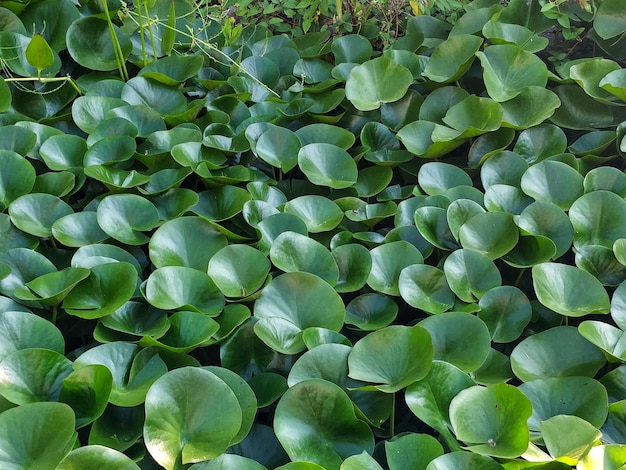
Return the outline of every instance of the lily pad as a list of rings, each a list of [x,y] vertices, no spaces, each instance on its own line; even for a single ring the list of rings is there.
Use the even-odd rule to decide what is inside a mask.
[[[329,251],[320,243],[299,233],[287,231],[279,235],[274,241],[269,252],[270,258],[275,266],[285,272],[308,272],[316,275],[327,282],[332,286],[336,284],[339,278],[339,272],[337,264]],[[269,264],[267,267],[269,272]]]
[[[312,327],[322,327],[335,331],[339,331],[343,324],[345,313],[345,308],[340,297],[329,284],[313,274],[304,272],[294,272],[281,275],[272,280],[262,291],[254,306],[254,314],[259,320],[254,326],[255,333],[267,344],[275,350],[288,354],[294,354],[305,349],[302,337],[303,330]],[[318,309],[319,304],[326,306],[323,310]]]
[[[322,379],[309,379],[295,385],[286,392],[278,403],[274,419],[274,427],[277,436],[292,461],[305,461],[317,463],[327,470],[338,470],[344,459],[352,455],[359,454],[364,451],[371,453],[374,448],[374,440],[371,430],[367,424],[356,417],[352,402],[340,387]]]
[[[485,387],[481,386],[470,387],[460,392],[452,401],[450,405],[450,415],[452,427],[458,439],[466,443],[468,449],[479,454],[508,458],[516,458],[526,451],[529,443],[529,430],[526,422],[532,412],[532,405],[529,399],[513,386],[506,384],[498,384]],[[489,414],[483,411],[490,410]]]
[[[228,297],[245,297],[254,293],[263,286],[271,267],[269,260],[259,250],[247,245],[230,245],[219,250],[210,259],[208,263],[208,274],[223,294]]]
[[[608,294],[600,282],[591,274],[572,266],[556,263],[542,263],[532,267],[533,283],[537,297],[543,305],[563,315],[577,317],[589,314],[604,314],[610,311],[610,302]]]
[[[358,176],[358,172],[356,164],[350,155],[344,150],[332,144],[324,143],[314,143],[303,146],[298,153],[298,164],[301,170],[314,185],[327,186],[334,189],[341,189],[349,187],[356,183]]]
[[[232,388],[223,380],[209,371],[197,368],[186,367],[172,371],[160,378],[152,385],[146,397],[146,420],[144,426],[144,436],[148,450],[158,463],[169,469],[173,469],[177,460],[187,463],[194,463],[217,457],[225,451],[242,426],[242,412],[240,404]],[[210,390],[210,393],[195,393],[198,389]]]
[[[179,266],[166,266],[154,270],[145,283],[144,288],[146,300],[155,307],[166,310],[186,309],[212,316],[218,315],[224,307],[225,303],[224,297],[208,274],[189,267]]]
[[[588,341],[574,327],[563,326],[552,328],[529,337],[525,339],[515,347],[511,355],[511,364],[513,371],[517,377],[526,382],[537,379],[552,377],[579,376],[593,377],[605,363],[606,359],[600,349]]]
[[[374,388],[387,393],[393,393],[425,377],[430,369],[434,353],[433,345],[430,335],[426,329],[418,326],[409,327],[396,325],[383,328],[369,334],[355,344],[348,357],[349,376],[354,379],[372,383]],[[394,348],[388,348],[389,344],[394,344]]]

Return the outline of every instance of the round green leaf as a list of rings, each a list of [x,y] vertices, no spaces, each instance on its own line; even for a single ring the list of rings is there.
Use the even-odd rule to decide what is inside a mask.
[[[105,165],[112,165],[129,160],[135,154],[136,148],[136,143],[134,138],[126,135],[114,135],[102,139],[92,145],[86,152],[84,156],[84,166]]]
[[[469,175],[460,168],[450,164],[441,162],[428,162],[420,167],[418,174],[418,183],[427,195],[437,195],[445,193],[448,189],[463,185],[468,186],[472,186],[472,181]]]
[[[533,266],[532,270],[533,284],[538,300],[545,306],[563,315],[577,317],[589,314],[604,314],[610,311],[610,302],[609,297],[604,287],[593,275],[574,266],[556,263],[543,263]]]
[[[570,415],[582,418],[597,428],[601,427],[606,420],[608,413],[608,402],[607,391],[601,383],[591,378],[571,376],[573,377],[558,377],[533,380],[520,385],[519,389],[529,398],[533,406],[533,412],[528,421],[529,428],[533,431],[539,431],[543,422],[558,415]]]
[[[475,250],[485,255],[492,260],[499,258],[509,252],[517,244],[519,236],[519,230],[511,214],[502,212],[486,212],[473,216],[459,228],[459,239],[463,248]]]
[[[214,319],[204,314],[190,311],[180,311],[172,314],[169,318],[169,327],[165,333],[156,339],[149,337],[144,338],[141,343],[143,345],[152,345],[161,347],[169,351],[180,353],[187,353],[199,346],[212,342],[212,335],[218,331],[220,326]]]
[[[517,345],[511,355],[511,364],[513,371],[517,377],[526,382],[533,380],[551,377],[578,376],[593,377],[601,367],[605,364],[606,360],[600,349],[588,341],[574,327],[560,326],[538,333],[527,338]]]
[[[74,21],[67,30],[66,34],[68,51],[74,60],[82,66],[92,70],[107,71],[118,69],[117,56],[118,52],[112,39],[108,24],[106,20],[92,16],[85,16]],[[125,60],[130,54],[132,50],[132,44],[126,33],[115,25],[111,26],[119,44],[119,53],[121,53],[121,60]]]
[[[566,164],[561,162],[548,160],[540,162],[528,168],[522,177],[521,182],[521,189],[526,193],[538,201],[551,202],[564,210],[568,210],[573,203],[583,194],[583,176],[577,171]]]
[[[64,339],[60,331],[50,322],[29,312],[5,311],[0,314],[0,361],[15,351],[33,348],[41,348],[63,354],[65,348]]]
[[[262,291],[254,306],[254,314],[259,320],[254,327],[254,331],[264,342],[277,351],[294,350],[296,354],[305,348],[301,338],[302,331],[311,327],[322,327],[335,331],[339,331],[343,325],[345,310],[343,302],[337,293],[329,284],[313,274],[302,272],[294,272],[281,275],[271,281]],[[324,309],[320,310],[318,305],[324,305]],[[280,326],[280,330],[273,329]]]
[[[245,202],[251,199],[251,195],[245,189],[235,186],[226,185],[204,191],[199,194],[199,201],[191,210],[198,215],[211,221],[220,222],[231,218],[240,213],[243,209]]]
[[[60,271],[42,275],[26,283],[24,287],[16,288],[15,296],[24,300],[40,301],[49,305],[56,305],[60,303],[70,291],[80,282],[89,276],[90,272],[88,269],[72,267],[68,267]]]
[[[187,464],[211,459],[219,456],[225,451],[242,426],[242,411],[238,400],[230,386],[216,375],[206,370],[189,367],[183,367],[169,372],[157,380],[150,388],[146,397],[146,418],[143,432],[147,449],[157,462],[169,470],[174,469],[177,461]],[[205,393],[196,393],[203,389]]]
[[[350,377],[357,380],[373,383],[375,388],[387,393],[393,393],[425,377],[431,367],[434,352],[432,339],[427,330],[418,326],[410,327],[396,325],[383,328],[369,334],[357,342],[350,353],[348,360]],[[391,343],[394,347],[390,348]]]
[[[292,170],[298,163],[298,153],[302,145],[296,134],[288,129],[281,127],[273,127],[264,132],[259,138],[256,143],[256,153],[260,159],[285,172]]]
[[[554,92],[538,86],[529,86],[522,89],[518,95],[511,99],[501,103],[503,111],[502,126],[520,130],[529,128],[540,124],[544,121],[552,116],[556,109],[560,106],[561,102],[559,98]]]
[[[331,47],[332,52],[335,58],[335,62],[338,64],[343,63],[355,63],[359,64],[369,60],[373,50],[371,43],[367,38],[357,34],[350,34],[343,36],[338,36],[334,38]]]
[[[131,264],[136,270],[138,274],[142,273],[143,269],[138,260],[127,251],[117,246],[101,243],[88,245],[79,248],[73,256],[71,264],[75,267],[91,268],[95,266],[119,261]]]
[[[401,271],[408,266],[415,264],[422,264],[424,260],[420,251],[413,245],[406,241],[401,240],[394,242],[383,244],[371,250],[372,266],[367,282],[370,287],[376,291],[384,294],[400,296],[399,283]]]
[[[316,195],[305,195],[293,199],[287,202],[284,206],[284,212],[296,215],[304,221],[310,233],[317,233],[333,230],[342,220],[344,215],[343,212],[335,202],[327,198]]]
[[[497,102],[504,102],[516,97],[527,87],[534,86],[545,88],[547,81],[547,67],[540,58],[514,45],[493,45],[476,53],[481,62],[483,69],[483,76],[489,96]]]
[[[344,388],[348,379],[348,357],[351,347],[341,344],[322,344],[306,352],[295,362],[290,371],[287,382],[290,387],[309,379],[323,379]]]
[[[300,168],[307,177],[313,184],[321,186],[327,186],[334,189],[341,189],[349,187],[356,183],[358,176],[358,172],[356,164],[352,157],[344,150],[332,144],[324,143],[312,143],[302,147],[298,153],[298,164]]]
[[[144,288],[146,300],[155,307],[166,310],[173,310],[177,309],[190,310],[212,316],[219,314],[224,307],[225,300],[223,295],[210,277],[205,273],[192,268],[181,266],[166,266],[153,271],[145,282]]]
[[[448,453],[434,459],[426,468],[426,470],[448,470],[452,468],[462,468],[466,470],[501,470],[503,467],[493,459],[485,455],[462,451],[457,451]]]
[[[626,450],[622,444],[615,444],[613,445],[600,445],[591,448],[589,452],[577,465],[579,470],[592,470],[601,467],[607,470],[619,470],[626,462]]]
[[[483,187],[486,189],[492,185],[499,184],[514,186],[519,186],[523,173],[528,169],[528,163],[519,154],[509,151],[502,151],[488,158],[481,167],[480,176]]]
[[[614,192],[622,197],[626,196],[626,174],[616,168],[603,166],[603,167],[594,168],[585,175],[584,184],[585,193],[604,190]],[[604,131],[595,131],[599,133]]]
[[[81,354],[74,362],[74,369],[78,371],[94,365],[101,365],[107,367],[111,373],[113,380],[113,385],[109,399],[110,403],[118,406],[131,407],[143,404],[149,388],[156,380],[167,372],[167,366],[153,348],[141,349],[138,345],[120,341],[99,345]]]
[[[148,78],[142,77],[134,77],[127,82],[122,90],[121,98],[129,104],[134,105],[145,105],[163,115],[174,115],[182,113],[187,109],[187,103],[185,97],[177,87],[169,86]]]
[[[310,379],[299,383],[290,388],[283,396],[277,406],[274,419],[274,427],[276,435],[292,461],[307,461],[316,463],[329,470],[338,470],[344,459],[364,451],[371,453],[375,447],[372,433],[368,425],[356,418],[352,402],[340,387],[322,379]]]
[[[441,270],[433,266],[421,264],[416,264],[405,267],[400,273],[398,286],[400,294],[405,301],[413,307],[424,311],[430,314],[439,314],[452,308],[455,302],[456,298],[454,294],[448,285],[445,275]]]
[[[480,454],[506,458],[516,458],[525,452],[529,443],[529,430],[526,422],[532,413],[532,405],[529,399],[516,388],[507,384],[497,384],[485,387],[481,386],[470,387],[460,392],[452,401],[450,405],[450,416],[452,428],[458,439],[466,443],[468,450]]]
[[[164,223],[154,233],[150,239],[149,245],[149,258],[157,268],[168,266],[185,266],[202,271],[206,271],[209,261],[213,255],[226,246],[228,242],[225,236],[216,230],[210,223],[199,217],[179,217]]]
[[[339,279],[334,289],[338,292],[351,292],[359,290],[365,285],[371,271],[372,261],[370,253],[364,246],[356,244],[349,244],[337,246],[331,252],[337,264],[339,271]]]
[[[608,191],[595,191],[586,194],[577,199],[572,205],[569,212],[569,217],[574,230],[574,247],[580,247],[586,245],[598,245],[612,248],[615,241],[622,238],[626,238],[626,201],[616,194]]]
[[[44,256],[37,252],[30,249],[20,247],[11,249],[1,255],[0,261],[10,269],[9,275],[5,275],[0,278],[0,292],[5,295],[12,296],[19,287],[23,286],[28,282],[42,275],[56,271],[55,266]]]
[[[562,85],[553,89],[561,101],[561,105],[555,112],[551,118],[552,122],[562,128],[586,130],[590,129],[614,127],[616,118],[611,107],[589,96],[582,88],[577,85]]]
[[[188,468],[190,470],[267,470],[267,468],[254,460],[234,454],[222,454],[222,455],[209,461],[197,463]]]
[[[126,455],[116,450],[102,446],[96,445],[88,445],[74,450],[57,466],[55,470],[73,470],[79,468],[106,468],[112,470],[140,470],[137,464]]]
[[[105,366],[99,365],[90,365],[79,369],[72,372],[63,379],[62,386],[59,397],[59,401],[69,404],[73,409],[76,415],[76,427],[79,428],[91,423],[103,414],[107,406],[113,383],[112,374]]]
[[[600,431],[586,421],[575,416],[562,415],[558,415],[542,422],[540,427],[545,444],[550,455],[554,456],[560,461],[572,465],[576,464],[580,459],[587,454],[594,444],[602,435]]]
[[[295,232],[287,231],[279,235],[274,241],[270,249],[270,258],[275,266],[285,272],[295,272],[297,271],[308,272],[316,275],[333,286],[337,283],[339,276],[338,266],[330,252],[320,243],[306,236]]]
[[[138,277],[137,271],[133,265],[125,262],[110,262],[91,267],[91,271],[88,277],[81,281],[66,295],[62,305],[67,313],[81,318],[92,319],[108,315],[122,306],[134,295]]]
[[[389,467],[390,470],[402,470],[408,468],[413,468],[416,470],[425,470],[429,463],[436,458],[443,455],[443,449],[441,445],[434,437],[424,434],[407,433],[396,436],[385,442],[385,450]]]
[[[458,240],[459,236],[459,230],[462,225],[474,216],[485,212],[485,209],[478,203],[468,199],[459,199],[452,202],[447,208],[446,217],[450,231],[454,237]],[[490,187],[486,189],[489,191]]]
[[[368,61],[352,69],[346,83],[346,97],[358,110],[367,111],[377,109],[384,103],[393,102],[403,98],[413,81],[413,76],[409,70],[386,57],[380,57]]]
[[[18,405],[23,405],[27,403],[50,401],[58,401],[63,379],[72,372],[72,363],[60,353],[51,350],[30,348],[16,351],[4,358],[0,364],[0,394],[9,401]]]
[[[275,240],[281,233],[289,231],[299,233],[303,235],[307,235],[307,228],[305,223],[297,216],[287,213],[280,213],[269,216],[258,223],[257,228],[261,234],[259,246],[262,251],[267,253]]]
[[[27,469],[54,469],[74,446],[76,440],[74,428],[74,414],[71,408],[66,404],[49,402],[27,404],[4,411],[0,416],[0,448],[2,455],[0,462],[4,468]]]
[[[487,292],[493,288],[502,285],[502,280],[501,275],[494,263],[486,255],[474,250],[464,249],[455,251],[445,260],[443,270],[451,290],[462,300],[466,302],[474,302],[475,298],[480,298]]]
[[[34,186],[36,176],[34,167],[23,157],[17,153],[9,150],[0,150],[0,207],[5,208],[12,202],[19,197],[28,194]]]
[[[529,300],[523,292],[516,287],[512,286],[502,286],[492,289],[483,295],[479,302],[480,310],[477,314],[479,318],[485,322],[490,332],[493,341],[499,343],[508,343],[513,341],[518,338],[531,320],[532,314],[532,308]]]
[[[603,246],[591,245],[587,245],[580,248],[576,251],[575,258],[575,262],[577,267],[592,274],[595,277],[605,286],[616,286],[626,279],[626,267],[619,261],[614,252],[616,244],[613,249],[607,248]],[[616,241],[617,247],[620,243]],[[619,247],[616,252],[620,252]]]
[[[97,221],[103,231],[113,238],[124,243],[132,245],[141,245],[147,243],[149,238],[141,232],[151,230],[159,224],[159,214],[155,206],[148,200],[140,196],[132,194],[116,194],[107,196],[101,201],[97,208]]]
[[[465,372],[471,372],[479,368],[485,361],[489,353],[490,345],[490,334],[484,322],[471,314],[456,312],[447,312],[431,316],[419,322],[419,326],[427,330],[431,336],[435,352],[434,359],[445,361],[454,365]]]
[[[353,133],[344,128],[323,123],[315,123],[301,127],[295,132],[303,146],[313,143],[327,143],[335,145],[345,150],[349,149],[355,143],[355,137]]]
[[[364,331],[374,331],[387,326],[394,321],[398,313],[398,306],[390,297],[376,293],[366,293],[358,296],[351,300],[346,307],[345,323],[353,325]]]
[[[571,246],[574,233],[570,220],[563,210],[551,203],[537,201],[531,204],[524,209],[518,218],[517,223],[521,229],[531,234],[548,238],[553,242],[557,249],[553,257],[555,259],[567,252]]]
[[[52,224],[51,232],[55,239],[56,239],[64,245],[70,247],[79,247],[101,242],[109,238],[109,235],[102,231],[97,222],[97,216],[96,212],[86,211],[77,213],[69,214],[58,219]]]
[[[247,245],[230,245],[221,249],[209,260],[208,267],[209,275],[223,294],[228,297],[245,297],[254,293],[263,286],[271,267],[269,260],[259,250]]]
[[[62,217],[73,213],[72,208],[66,203],[58,197],[50,194],[38,193],[34,193],[21,196],[14,200],[9,206],[9,215],[13,224],[22,231],[38,237],[48,238],[52,235],[51,228],[54,222]]]
[[[450,363],[435,360],[427,376],[423,379],[409,386],[405,393],[405,400],[412,413],[429,426],[438,431],[450,448],[457,448],[458,444],[450,431],[449,408],[451,400],[461,391],[476,384],[468,375]]]
[[[458,80],[469,68],[475,58],[475,54],[480,48],[483,42],[482,38],[475,35],[465,34],[450,37],[439,44],[433,51],[423,73],[428,78],[439,83],[452,83]]]
[[[165,84],[173,86],[183,82],[196,75],[202,66],[203,62],[201,55],[170,55],[172,56],[163,57],[150,63],[141,69],[138,75],[153,79]]]

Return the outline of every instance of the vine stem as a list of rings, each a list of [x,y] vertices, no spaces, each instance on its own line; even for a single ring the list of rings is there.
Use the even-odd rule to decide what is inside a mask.
[[[38,81],[42,83],[65,82],[69,83],[77,92],[81,96],[82,92],[70,76],[69,75],[65,77],[40,77],[42,78],[34,77],[14,77],[4,78],[4,82],[21,82]]]

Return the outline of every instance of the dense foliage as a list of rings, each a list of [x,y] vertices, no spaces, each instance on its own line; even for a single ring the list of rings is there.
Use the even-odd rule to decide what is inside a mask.
[[[32,470],[107,469],[368,470],[521,469],[620,469],[626,464],[626,81],[623,1],[506,0],[386,2],[273,0],[229,2],[90,0],[0,0],[0,467]]]

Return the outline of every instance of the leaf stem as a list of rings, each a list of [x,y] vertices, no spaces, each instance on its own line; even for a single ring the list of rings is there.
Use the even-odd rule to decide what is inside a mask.
[[[129,77],[128,72],[126,68],[125,62],[119,41],[115,32],[108,7],[107,0],[102,0],[103,7],[105,11],[105,14],[115,54],[119,72],[121,77],[124,81],[128,81]]]
[[[389,433],[390,431],[390,438],[393,438],[395,434],[395,425],[396,403],[396,393],[395,391],[392,395],[392,399],[391,414],[389,420],[390,428]]]
[[[56,325],[57,318],[58,312],[58,305],[54,305],[52,311],[52,320],[51,318],[52,323]]]

